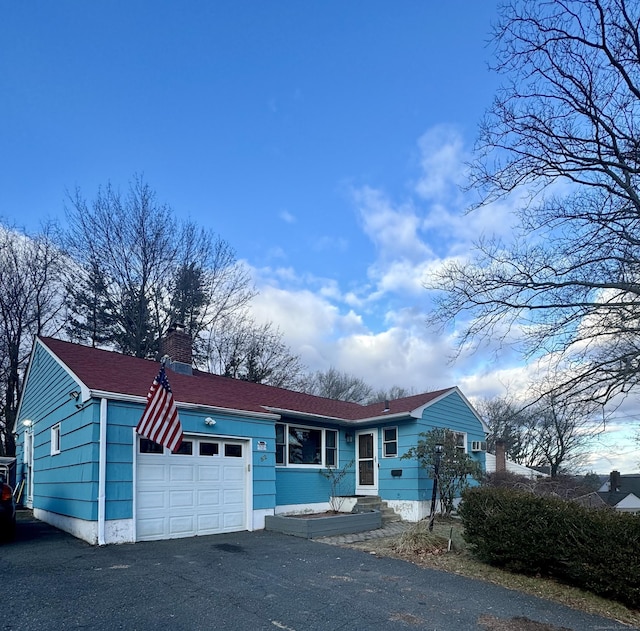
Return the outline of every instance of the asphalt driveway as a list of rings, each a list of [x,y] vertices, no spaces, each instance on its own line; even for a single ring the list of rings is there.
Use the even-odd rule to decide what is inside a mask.
[[[16,541],[0,546],[0,628],[4,630],[85,629],[100,630],[269,630],[300,631],[429,629],[439,631],[459,631],[487,629],[486,620],[504,620],[503,629],[516,628],[507,621],[520,617],[574,631],[630,629],[611,620],[592,616],[504,588],[445,573],[420,568],[400,560],[376,557],[363,552],[263,531],[95,548],[40,522],[29,520],[20,522]]]

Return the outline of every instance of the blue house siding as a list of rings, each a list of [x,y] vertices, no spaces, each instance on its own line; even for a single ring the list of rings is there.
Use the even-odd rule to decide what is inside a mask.
[[[33,468],[34,484],[33,507],[82,519],[92,520],[97,518],[97,507],[96,503],[98,474],[96,437],[97,433],[97,417],[91,404],[82,409],[76,408],[76,401],[68,395],[71,391],[78,390],[79,386],[61,366],[42,347],[37,347],[32,359],[21,405],[17,428],[20,448],[19,461],[22,466],[21,475],[25,475],[23,451],[25,427],[22,422],[27,419],[32,421],[33,443]],[[51,456],[51,428],[60,422],[60,453]]]
[[[380,426],[379,433],[379,481],[379,493],[384,499],[397,500],[417,500],[418,471],[415,461],[400,458],[416,443],[416,421],[406,422],[390,423]],[[398,445],[396,457],[383,457],[384,451],[383,437],[385,428],[393,428],[397,428]],[[394,477],[391,472],[399,469],[403,475]]]
[[[251,464],[253,479],[253,509],[267,509],[275,507],[275,438],[273,421],[219,414],[213,415],[198,411],[179,409],[179,414],[183,430],[187,434],[209,435],[213,438],[220,436],[244,438],[250,437],[252,453]],[[143,404],[138,404],[109,401],[108,406],[106,498],[106,519],[130,519],[133,515],[133,446],[134,434],[133,429],[137,424],[143,412]],[[267,444],[267,451],[257,451],[257,444],[261,440]],[[212,427],[204,424],[204,419],[211,416],[217,423]]]
[[[423,416],[417,425],[418,432],[427,432],[435,428],[443,428],[466,433],[467,447],[467,453],[484,467],[484,454],[475,454],[471,452],[471,442],[485,440],[485,433],[482,424],[478,419],[458,392],[455,391],[424,410]],[[420,479],[418,490],[421,499],[425,500],[431,497],[433,487],[432,472],[421,467],[418,472]]]
[[[276,494],[276,506],[303,505],[329,502],[332,489],[331,481],[321,473],[325,468],[315,466],[295,465],[275,466]],[[338,472],[348,465],[348,472],[339,483],[338,494],[347,496],[355,494],[355,456],[354,445],[346,442],[346,434],[345,429],[329,424],[324,425],[298,422],[290,420],[282,420],[290,424],[338,431]],[[352,434],[354,430],[347,430]]]

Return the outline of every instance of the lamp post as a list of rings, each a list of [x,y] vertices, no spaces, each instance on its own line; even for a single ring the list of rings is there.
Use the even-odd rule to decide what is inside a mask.
[[[443,445],[439,443],[434,446],[434,470],[432,494],[430,515],[428,529],[431,533],[433,529],[435,517],[436,502],[437,492],[438,476],[441,456],[443,451]]]

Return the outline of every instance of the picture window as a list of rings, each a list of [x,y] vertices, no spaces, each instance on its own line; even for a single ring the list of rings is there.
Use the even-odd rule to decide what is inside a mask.
[[[289,425],[280,423],[275,425],[276,465],[285,466],[289,465],[296,466],[320,466],[333,467],[338,465],[338,430]]]

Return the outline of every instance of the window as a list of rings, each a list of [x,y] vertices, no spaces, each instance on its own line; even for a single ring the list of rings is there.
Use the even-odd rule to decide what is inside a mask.
[[[456,449],[465,452],[467,451],[466,442],[466,433],[454,432]]]
[[[225,457],[242,457],[242,445],[238,444],[224,444]]]
[[[210,442],[200,442],[199,447],[199,452],[200,456],[215,456],[219,454],[219,444]]]
[[[325,466],[330,467],[335,467],[337,464],[337,430],[325,430]]]
[[[140,438],[139,447],[139,453],[144,454],[163,454],[163,446],[148,439],[144,438]]]
[[[59,423],[51,427],[51,455],[60,454],[60,425]]]
[[[276,465],[285,465],[286,439],[286,425],[282,424],[275,424],[276,444]]]
[[[392,428],[384,428],[383,433],[383,457],[389,458],[392,457],[397,457],[398,452],[397,435],[397,426]]]
[[[191,441],[187,441],[183,440],[180,446],[177,451],[171,452],[175,455],[193,455],[193,444]]]
[[[276,459],[276,464],[281,466],[296,465],[337,466],[338,462],[338,431],[334,430],[288,425],[279,423],[275,425]]]
[[[322,430],[300,427],[289,426],[288,441],[289,439],[289,455],[288,462],[291,464],[322,464]]]

